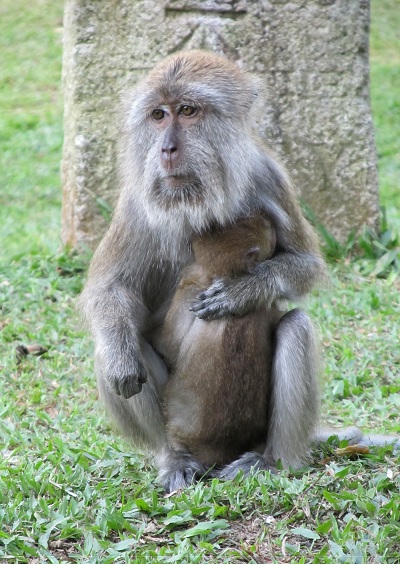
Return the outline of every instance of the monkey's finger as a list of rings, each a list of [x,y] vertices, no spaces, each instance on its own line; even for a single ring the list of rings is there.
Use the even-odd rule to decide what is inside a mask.
[[[222,279],[216,279],[207,290],[204,291],[199,294],[198,299],[203,300],[213,297],[219,294],[224,290],[226,286],[226,282]]]
[[[209,300],[201,299],[198,300],[200,301],[195,302],[189,307],[189,311],[190,311],[196,314],[200,313],[204,310],[217,311],[222,308],[221,304],[217,302],[213,302]]]
[[[222,304],[216,303],[211,304],[203,305],[205,304],[199,304],[196,308],[196,310],[191,310],[199,319],[208,320],[220,319],[227,316],[229,312]]]
[[[201,293],[197,297],[198,301],[193,303],[190,307],[190,311],[197,311],[203,307],[207,307],[215,305],[219,308],[226,300],[226,295],[225,286],[221,286],[217,287],[218,288],[211,287],[207,290]]]
[[[189,307],[189,311],[195,313],[196,313],[202,309],[203,309],[203,303],[199,301],[200,302],[195,302]]]
[[[209,321],[221,319],[225,317],[226,315],[220,312],[215,311],[203,310],[203,311],[196,313],[196,317],[200,319],[205,321]]]
[[[222,305],[221,305],[217,303],[211,303],[203,301],[193,303],[189,308],[189,311],[193,312],[196,316],[200,316],[198,315],[202,313],[207,311],[211,313],[223,313],[222,309]]]
[[[209,309],[213,311],[217,311],[223,308],[226,303],[226,297],[224,293],[214,296],[210,297],[202,296],[204,297],[199,296],[197,301],[192,303],[188,310],[195,313],[200,311],[203,309]]]

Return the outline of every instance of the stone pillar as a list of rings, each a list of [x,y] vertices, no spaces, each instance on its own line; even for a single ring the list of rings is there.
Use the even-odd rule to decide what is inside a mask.
[[[104,204],[113,205],[118,187],[115,179],[114,150],[117,133],[120,94],[134,85],[157,61],[178,50],[201,48],[225,55],[249,70],[262,76],[267,86],[268,96],[262,127],[273,150],[283,158],[305,201],[312,207],[320,221],[340,240],[344,240],[352,229],[359,229],[364,223],[377,230],[379,213],[377,171],[369,97],[368,39],[369,29],[369,0],[147,0],[66,0],[63,79],[65,94],[65,138],[62,168],[64,197],[63,206],[63,241],[73,246],[84,243],[93,246],[100,240],[107,223],[103,216]]]

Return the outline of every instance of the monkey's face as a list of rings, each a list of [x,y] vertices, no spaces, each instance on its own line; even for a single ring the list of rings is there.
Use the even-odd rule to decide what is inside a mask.
[[[154,149],[150,151],[146,164],[145,173],[149,174],[150,195],[158,206],[167,209],[181,205],[194,207],[203,205],[211,188],[217,189],[224,184],[224,174],[217,152],[205,137],[207,110],[197,102],[182,98],[172,99],[168,97],[155,104],[148,113],[147,120],[150,135],[155,138]],[[213,177],[208,173],[213,170]]]
[[[156,213],[165,217],[166,221],[177,221],[182,225],[182,218],[198,232],[216,221],[223,223],[234,217],[243,204],[243,199],[248,192],[253,164],[257,159],[257,151],[248,114],[254,97],[254,85],[249,77],[234,64],[221,57],[199,51],[190,51],[177,54],[160,63],[137,89],[132,98],[128,118],[132,150],[130,156],[145,205],[149,218]]]

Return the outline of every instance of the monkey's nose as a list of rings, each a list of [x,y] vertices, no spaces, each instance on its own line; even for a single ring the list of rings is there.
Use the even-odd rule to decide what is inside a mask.
[[[163,158],[170,159],[174,158],[174,156],[177,152],[177,147],[174,145],[170,145],[168,146],[163,146],[162,149],[161,148]]]
[[[168,169],[169,168],[174,165],[177,159],[178,153],[178,152],[177,148],[175,144],[169,144],[167,145],[163,145],[161,151],[161,156],[164,167],[165,165]]]
[[[178,157],[178,145],[176,136],[173,131],[167,131],[162,143],[161,152],[161,157],[163,165],[167,168],[171,168],[175,164]]]

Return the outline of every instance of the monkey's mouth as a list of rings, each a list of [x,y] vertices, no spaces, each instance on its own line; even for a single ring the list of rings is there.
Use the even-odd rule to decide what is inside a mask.
[[[162,206],[168,206],[175,205],[181,202],[186,203],[197,204],[204,200],[204,188],[201,182],[196,178],[185,175],[170,175],[158,179],[154,184],[154,193],[157,203]]]
[[[163,177],[163,181],[167,183],[166,184],[172,188],[176,188],[179,189],[188,185],[191,181],[190,177],[189,177],[185,175],[170,175],[164,178]]]

